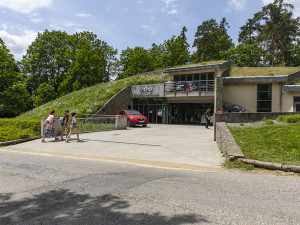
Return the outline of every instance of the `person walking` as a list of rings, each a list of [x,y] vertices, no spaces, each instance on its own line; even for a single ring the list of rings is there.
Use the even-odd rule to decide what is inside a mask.
[[[45,138],[50,138],[54,137],[56,141],[57,140],[59,139],[55,136],[57,135],[56,130],[54,127],[55,119],[54,120],[55,110],[51,110],[49,117],[45,120],[44,124],[43,124],[46,129],[45,133],[41,141],[44,142],[45,142]]]
[[[63,137],[66,127],[67,129],[67,133],[66,137],[67,136],[70,130],[69,125],[68,127],[69,115],[69,110],[66,110],[64,114],[63,119],[61,123],[62,131],[61,136],[61,140],[64,140]]]
[[[206,112],[204,114],[206,122],[205,127],[206,129],[210,129],[208,127],[211,119],[210,114],[211,110],[209,107]]]
[[[77,113],[74,112],[70,115],[72,115],[71,119],[70,130],[66,138],[66,143],[69,142],[69,139],[74,129],[77,133],[77,141],[80,141],[79,137],[79,133],[78,128],[76,124],[76,118],[75,118]]]

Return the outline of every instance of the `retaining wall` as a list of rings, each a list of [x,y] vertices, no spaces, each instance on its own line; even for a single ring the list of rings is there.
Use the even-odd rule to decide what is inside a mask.
[[[267,112],[257,113],[237,112],[224,112],[226,113],[214,114],[216,123],[217,122],[236,123],[241,123],[241,122],[245,123],[250,122],[262,121],[264,119],[262,118],[271,119],[275,119],[281,115],[294,115],[299,113],[293,112]]]
[[[220,149],[223,153],[225,156],[226,160],[231,161],[233,161],[239,158],[243,158],[245,157],[244,155],[237,144],[236,143],[231,133],[227,127],[225,122],[217,122],[216,125],[216,141]]]

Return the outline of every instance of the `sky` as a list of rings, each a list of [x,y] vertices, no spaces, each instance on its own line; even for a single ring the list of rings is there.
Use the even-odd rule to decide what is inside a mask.
[[[204,21],[214,18],[219,23],[224,16],[230,27],[227,32],[233,40],[235,44],[238,44],[238,35],[241,26],[265,5],[274,0],[0,0],[0,36],[3,40],[10,51],[14,55],[16,60],[21,60],[29,45],[35,40],[37,33],[46,30],[58,30],[65,31],[69,34],[84,31],[90,31],[96,34],[98,38],[104,41],[118,50],[119,53],[128,47],[132,48],[139,46],[149,49],[153,43],[160,44],[169,39],[174,35],[179,36],[183,26],[187,27],[187,34],[188,43],[192,46],[197,28]],[[300,16],[300,0],[286,0],[286,2],[291,3],[296,7],[293,10],[295,16]],[[189,50],[193,51],[193,47]]]

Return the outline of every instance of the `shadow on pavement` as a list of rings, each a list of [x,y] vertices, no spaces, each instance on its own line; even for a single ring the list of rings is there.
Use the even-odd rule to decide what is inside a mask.
[[[109,194],[97,197],[93,197],[87,194],[78,194],[65,189],[61,189],[59,190],[54,190],[36,195],[30,198],[26,198],[21,200],[10,200],[12,194],[1,194],[0,197],[1,201],[0,208],[0,224],[71,224],[97,224],[114,225],[118,224],[127,225],[153,224],[158,225],[177,225],[184,224],[205,223],[209,222],[200,215],[192,214],[186,214],[174,215],[170,217],[163,215],[159,212],[151,214],[145,213],[134,213],[122,212],[122,210],[130,207],[129,202],[121,199],[120,197],[114,196]]]

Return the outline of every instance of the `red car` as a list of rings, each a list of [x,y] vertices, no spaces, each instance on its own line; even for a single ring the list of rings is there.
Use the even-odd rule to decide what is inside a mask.
[[[148,119],[138,111],[134,110],[122,110],[116,115],[121,116],[127,116],[127,126],[143,125],[141,126],[146,127],[148,122]]]

